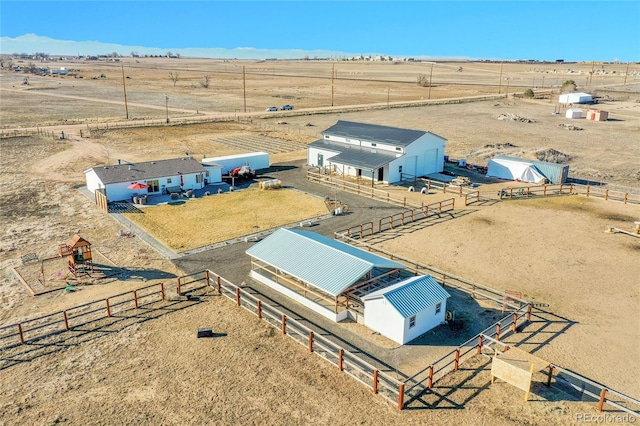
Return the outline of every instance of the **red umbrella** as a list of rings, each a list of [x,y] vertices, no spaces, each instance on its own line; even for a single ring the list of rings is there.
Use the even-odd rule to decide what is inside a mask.
[[[138,195],[140,189],[145,189],[149,187],[149,185],[142,183],[137,182],[128,186],[129,189],[133,189],[138,191]]]
[[[137,182],[128,186],[129,189],[134,189],[136,190],[145,189],[149,187],[149,185],[142,183]]]

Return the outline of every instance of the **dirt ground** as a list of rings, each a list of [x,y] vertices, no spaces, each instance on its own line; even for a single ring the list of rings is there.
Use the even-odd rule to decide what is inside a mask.
[[[584,130],[568,131],[558,125],[571,121],[553,113],[557,105],[545,99],[529,101],[515,99],[355,112],[256,117],[237,122],[108,130],[62,140],[34,136],[0,139],[0,213],[2,237],[0,244],[0,323],[10,324],[178,276],[184,272],[137,238],[118,238],[119,223],[102,213],[76,188],[84,183],[83,169],[120,160],[137,161],[177,157],[188,151],[199,157],[230,154],[243,151],[222,142],[226,138],[254,135],[284,139],[304,146],[339,119],[428,130],[447,138],[447,155],[482,162],[495,152],[528,156],[548,147],[572,156],[570,163],[572,177],[637,192],[640,187],[638,172],[639,94],[623,84],[619,72],[597,74],[590,84],[619,99],[604,105],[614,120],[602,122],[573,121]],[[312,424],[400,424],[573,424],[576,412],[595,412],[594,404],[585,405],[568,397],[525,404],[520,394],[503,385],[490,387],[488,370],[469,364],[471,395],[450,390],[443,381],[439,409],[399,411],[355,382],[223,298],[203,298],[203,303],[169,312],[156,319],[127,325],[114,333],[97,333],[95,338],[79,344],[71,338],[57,350],[3,370],[0,376],[0,424],[106,423],[225,424],[239,421],[250,424]],[[578,197],[515,201],[468,208],[469,214],[381,242],[383,248],[494,288],[522,291],[525,297],[547,306],[557,322],[524,341],[522,348],[634,397],[639,398],[640,346],[638,239],[626,235],[603,233],[607,224],[629,229],[640,217],[637,206]],[[53,124],[78,123],[114,122],[122,118],[120,65],[75,63],[85,78],[31,77],[29,86],[21,87],[22,76],[4,71],[0,83],[2,125],[5,129]],[[127,62],[127,88],[133,117],[162,118],[166,115],[164,93],[169,93],[169,113],[185,115],[241,111],[243,98],[222,81],[240,84],[242,63],[176,62],[184,78],[173,87],[167,76],[176,64],[148,60],[144,69]],[[21,265],[21,256],[34,253],[41,259],[55,254],[56,247],[78,232],[118,265],[131,271],[115,280],[90,284],[73,293],[57,292],[32,298],[10,271]],[[330,77],[331,63],[251,64],[250,111],[263,112],[265,106],[289,103],[300,109],[327,106],[331,79],[318,79],[320,66]],[[427,96],[415,83],[415,74],[429,73],[427,64],[338,64],[337,104],[387,101],[387,94],[405,100]],[[499,64],[466,64],[434,66],[434,75],[441,83],[430,93],[432,98],[495,93]],[[561,73],[514,64],[504,68],[511,88],[528,86],[533,77],[547,88],[572,76],[584,86],[591,64],[565,64]],[[272,155],[272,163],[286,164],[305,158],[304,149]],[[195,329],[208,324],[228,335],[214,339],[195,339]],[[216,75],[213,96],[198,84],[205,71]],[[497,115],[508,112],[533,119],[533,123],[497,120]],[[516,147],[485,147],[509,141]],[[107,79],[90,79],[107,69]],[[212,263],[225,256],[211,252]],[[579,68],[573,75],[564,68]]]

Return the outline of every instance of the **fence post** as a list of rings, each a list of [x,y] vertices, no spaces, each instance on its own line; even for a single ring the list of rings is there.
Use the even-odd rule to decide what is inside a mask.
[[[468,194],[465,194],[464,199],[464,205],[466,208],[467,204],[467,198]]]
[[[590,191],[590,185],[587,185],[586,190],[586,197],[589,197]]]
[[[530,302],[528,306],[527,316],[527,320],[530,321],[531,319],[532,308],[532,304]]]
[[[70,330],[68,320],[68,316],[66,312],[67,311],[63,311],[64,320],[65,324],[65,327],[68,332],[69,328]]]
[[[475,292],[476,284],[474,283],[472,287],[472,295],[471,293],[472,298],[476,299],[475,298]]]
[[[21,324],[18,324],[18,328],[20,340],[23,345],[25,342],[22,328]]]
[[[433,382],[434,366],[432,365],[429,366],[428,384],[428,388],[431,389],[433,386]]]
[[[237,306],[241,306],[240,302],[241,298],[240,293],[240,288],[236,288],[236,298]]]
[[[439,213],[442,213],[442,203],[440,200],[439,205]]]
[[[221,294],[221,280],[220,276],[217,276],[216,278],[217,288],[218,294]]]
[[[543,196],[546,196],[547,189],[547,185],[544,185],[543,188]]]
[[[107,299],[109,298],[105,299],[107,312],[107,316],[110,317],[111,317],[111,312],[110,308],[109,299]]]
[[[452,203],[452,209],[455,210],[455,199],[453,198],[451,199]]]
[[[627,204],[628,194],[629,193],[625,193],[624,196],[624,204]]]
[[[398,405],[398,409],[401,410],[403,409],[404,403],[404,384],[402,384],[399,386]]]
[[[560,184],[559,193],[559,195],[562,195],[563,184]]]
[[[406,197],[405,195],[403,202],[403,207],[406,207]]]
[[[551,365],[547,368],[549,368],[546,385],[548,387],[550,387],[553,374],[554,367],[555,366]]]
[[[462,197],[462,186],[460,186],[459,189],[459,197]]]
[[[313,349],[314,335],[313,331],[309,331],[308,344],[309,352],[313,352]]]
[[[501,325],[499,322],[496,327],[496,340],[500,341],[500,333]]]
[[[375,369],[373,373],[373,393],[376,394],[378,393],[378,373],[379,373],[377,369]]]
[[[338,367],[340,371],[343,371],[343,355],[344,351],[343,349],[339,349],[338,354],[339,358],[338,363]]]
[[[371,235],[375,234],[374,233],[374,226],[373,222],[370,222],[370,227]]]
[[[257,302],[257,313],[258,319],[262,319],[262,303],[259,299]]]
[[[205,274],[206,286],[209,287],[210,281],[209,270],[207,270],[209,269],[205,270]]]
[[[574,185],[572,182],[570,185],[570,194],[573,194],[574,189]]]
[[[160,285],[161,289],[161,294],[163,302],[165,299],[165,292],[164,285],[161,281]]]
[[[285,333],[286,335],[286,315],[283,314],[281,320],[281,328],[283,336]]]
[[[137,291],[134,291],[133,293],[135,309],[138,309],[139,306],[138,305]]]
[[[457,371],[459,368],[460,349],[461,348],[457,348],[456,350],[454,366],[454,370]]]
[[[605,190],[605,201],[608,200],[608,194],[609,190],[607,190],[609,189]]]
[[[478,345],[477,354],[481,354],[482,353],[483,341],[483,337],[481,334],[478,339]]]
[[[401,225],[404,226],[405,213],[403,211],[401,214]]]
[[[180,296],[181,296],[181,280],[179,277],[177,280],[177,295]]]
[[[600,397],[600,398],[598,406],[598,411],[601,412],[603,411],[603,405],[605,401],[605,397],[608,389],[604,388],[601,390]]]
[[[517,331],[517,324],[518,316],[517,312],[514,312],[513,315],[512,332],[516,333]]]

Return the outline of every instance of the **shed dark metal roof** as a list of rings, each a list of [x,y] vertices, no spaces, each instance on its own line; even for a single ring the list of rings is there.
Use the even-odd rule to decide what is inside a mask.
[[[423,131],[399,128],[380,125],[361,123],[339,120],[335,125],[325,130],[322,134],[329,135],[334,135],[344,137],[371,141],[391,144],[401,146],[407,146],[428,132]]]
[[[181,158],[136,163],[126,163],[101,167],[95,167],[90,170],[94,171],[103,184],[108,184],[124,182],[145,180],[171,176],[183,175],[197,173],[205,173],[206,169],[196,160],[192,157],[185,157]]]
[[[401,155],[392,152],[381,150],[376,150],[375,148],[358,146],[346,143],[331,141],[323,139],[313,142],[308,146],[340,153],[326,160],[327,162],[343,164],[363,169],[375,170],[386,165]]]

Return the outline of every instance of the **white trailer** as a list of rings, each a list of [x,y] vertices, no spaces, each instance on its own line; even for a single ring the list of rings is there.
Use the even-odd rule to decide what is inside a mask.
[[[245,165],[249,165],[254,170],[258,170],[268,168],[270,164],[269,154],[265,152],[255,152],[251,153],[246,153],[219,157],[203,158],[202,162],[203,166],[207,167],[207,163],[213,163],[222,166],[221,173],[223,174],[227,174],[233,169]]]

